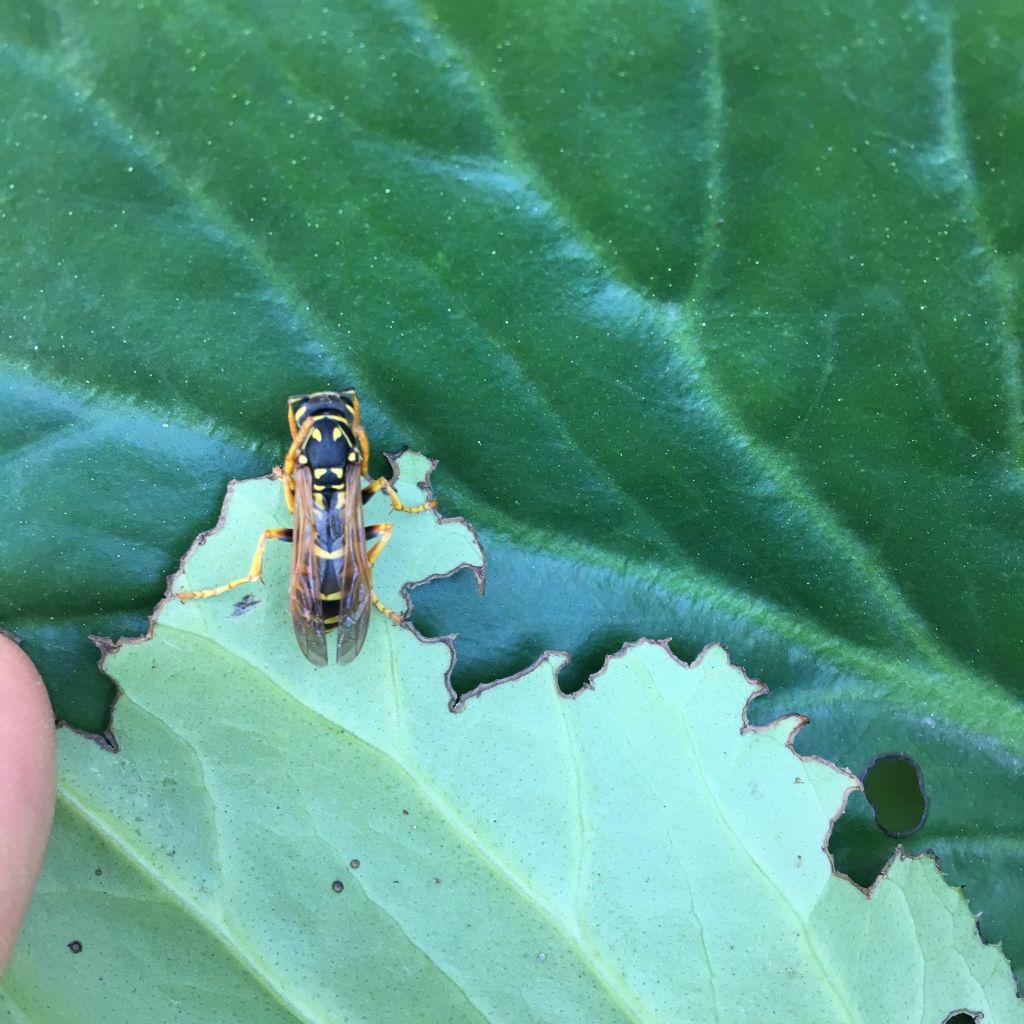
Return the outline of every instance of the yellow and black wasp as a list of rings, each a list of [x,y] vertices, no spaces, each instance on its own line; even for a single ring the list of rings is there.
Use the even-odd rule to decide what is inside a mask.
[[[364,527],[363,504],[374,494],[383,489],[397,512],[418,513],[437,506],[433,500],[414,506],[405,506],[390,483],[383,476],[363,486],[364,477],[368,479],[369,447],[366,433],[360,423],[359,402],[354,390],[322,392],[288,398],[288,418],[292,441],[280,473],[287,504],[295,519],[291,529],[266,529],[260,536],[248,575],[212,589],[178,592],[181,601],[213,597],[247,583],[260,581],[266,541],[273,538],[293,542],[290,594],[291,615],[299,648],[313,664],[327,665],[327,632],[337,631],[337,662],[348,662],[357,656],[365,640],[371,603],[396,623],[403,620],[379,601],[372,588],[372,567],[391,535],[393,527],[389,522]],[[376,541],[368,550],[367,541]]]

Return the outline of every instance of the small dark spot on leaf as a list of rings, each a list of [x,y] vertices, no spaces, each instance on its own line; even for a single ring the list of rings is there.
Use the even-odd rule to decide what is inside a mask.
[[[433,877],[433,884],[436,886],[440,886],[441,882],[440,878],[435,877],[434,879]]]
[[[983,1019],[984,1014],[980,1012],[976,1012],[961,1010],[953,1013],[945,1018],[942,1024],[975,1024]]]
[[[260,602],[256,597],[250,594],[234,604],[232,613],[232,617],[237,617],[243,615]]]
[[[100,877],[103,873],[103,872],[101,868],[97,867],[94,872],[95,876]]]
[[[83,946],[81,942],[77,940],[73,940],[67,944],[67,947],[72,953],[77,954],[82,952]]]
[[[336,893],[341,893],[344,889],[344,885],[342,881],[337,879],[332,882],[331,889]]]
[[[865,796],[873,809],[878,827],[888,836],[898,838],[913,834],[922,828],[927,818],[928,800],[920,767],[912,758],[903,754],[886,754],[878,757],[868,766],[862,778]]]
[[[803,779],[797,776],[794,780],[795,785],[796,784],[803,784]]]
[[[403,808],[402,813],[404,816],[408,816],[409,815],[409,811],[406,809],[404,809]]]
[[[360,861],[357,859],[352,859],[350,862],[350,868],[354,869],[358,869],[360,866]]]

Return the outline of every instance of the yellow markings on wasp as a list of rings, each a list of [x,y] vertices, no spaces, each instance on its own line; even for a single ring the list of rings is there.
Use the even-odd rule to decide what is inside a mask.
[[[315,493],[313,497],[316,504],[318,508],[325,509],[325,501],[323,493]]]
[[[343,436],[344,432],[340,426],[334,426],[332,433],[332,441],[338,441]]]
[[[315,478],[319,480],[322,477],[329,471],[324,468],[315,468],[313,471]]]
[[[350,424],[348,420],[340,416],[328,416],[324,419],[330,419],[338,425],[333,428],[333,438],[335,441],[343,437],[351,443]]]
[[[327,601],[339,601],[341,597],[341,591],[337,591],[332,593],[325,593],[321,592],[320,596],[322,600]]]
[[[318,427],[313,427],[310,432],[313,438],[317,441],[322,441],[322,436],[321,432]]]
[[[334,616],[326,617],[322,620],[325,626],[336,625],[340,620],[339,614]]]
[[[344,554],[343,550],[332,551],[328,551],[322,548],[318,545],[314,545],[314,553],[317,557],[332,560],[337,560],[342,558]]]
[[[308,464],[308,457],[304,454],[300,454],[298,457],[298,462],[303,465]]]
[[[349,452],[348,459],[349,462],[355,462],[359,459],[357,454],[354,450]]]
[[[303,405],[295,412],[296,420],[302,419],[305,415],[307,411],[308,406]]]

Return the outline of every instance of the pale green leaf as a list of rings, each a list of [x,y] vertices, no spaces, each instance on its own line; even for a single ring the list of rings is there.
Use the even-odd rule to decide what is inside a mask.
[[[162,604],[150,639],[121,646],[106,661],[122,689],[114,720],[119,752],[63,731],[58,815],[45,871],[0,1001],[6,1019],[43,1024],[89,1021],[132,1022],[584,1022],[762,1021],[939,1024],[955,1009],[985,1014],[986,1024],[1024,1020],[1007,963],[998,949],[982,943],[962,892],[945,884],[932,859],[897,859],[870,897],[834,872],[823,848],[831,822],[856,781],[825,761],[799,758],[788,745],[798,718],[747,727],[746,705],[760,690],[713,645],[689,668],[654,641],[629,646],[577,697],[565,698],[554,681],[563,656],[549,653],[527,674],[449,708],[445,682],[452,650],[375,615],[364,653],[352,666],[316,670],[295,648],[287,613],[287,548],[271,549],[257,603],[238,604],[240,592],[203,602]],[[465,524],[396,514],[379,495],[368,508],[368,522],[390,517],[397,526],[376,580],[382,599],[401,608],[403,584],[479,561],[474,537]],[[209,586],[239,573],[261,528],[288,521],[277,482],[263,478],[234,487],[224,524],[193,551],[176,586]],[[405,500],[419,499],[426,461],[405,455],[399,486]]]

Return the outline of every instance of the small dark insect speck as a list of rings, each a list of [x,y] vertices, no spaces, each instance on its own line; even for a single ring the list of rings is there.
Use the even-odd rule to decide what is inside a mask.
[[[72,953],[77,954],[82,952],[83,947],[81,942],[77,940],[73,940],[67,944],[67,947]]]
[[[435,886],[439,886],[441,883],[441,879],[436,877],[432,879]]]
[[[247,594],[243,599],[234,604],[232,613],[232,617],[237,617],[243,615],[253,607],[259,603],[259,599]]]
[[[357,859],[352,859],[350,862],[350,867],[353,869],[358,869],[360,866],[360,861]]]
[[[100,868],[96,868],[94,873],[97,877],[102,875],[103,873],[102,869]]]
[[[404,809],[403,808],[402,813],[404,816],[408,816],[409,815],[409,811],[406,809]]]
[[[336,893],[341,893],[344,889],[344,883],[340,880],[333,880],[331,888]]]

